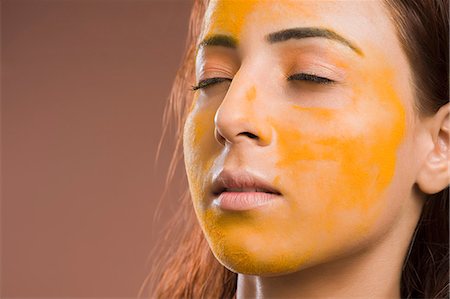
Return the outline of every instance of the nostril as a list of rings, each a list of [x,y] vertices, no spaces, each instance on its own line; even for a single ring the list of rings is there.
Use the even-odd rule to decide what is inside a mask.
[[[216,128],[214,132],[215,138],[221,145],[224,145],[226,141],[225,137],[223,137],[220,133],[217,128]]]
[[[252,139],[258,139],[260,138],[256,135],[252,133],[248,132],[242,132],[237,135],[244,135]]]

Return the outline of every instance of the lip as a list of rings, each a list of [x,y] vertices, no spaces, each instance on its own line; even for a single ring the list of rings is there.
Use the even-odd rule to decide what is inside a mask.
[[[233,211],[244,211],[253,209],[272,203],[280,197],[281,193],[265,179],[257,174],[242,170],[222,170],[219,174],[213,181],[212,188],[212,194],[214,198],[213,204],[224,210]]]

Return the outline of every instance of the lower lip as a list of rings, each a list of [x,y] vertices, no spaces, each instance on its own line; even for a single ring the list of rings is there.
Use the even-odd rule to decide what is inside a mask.
[[[277,194],[261,192],[223,192],[212,202],[223,210],[238,211],[244,211],[254,209],[271,203],[280,196]]]

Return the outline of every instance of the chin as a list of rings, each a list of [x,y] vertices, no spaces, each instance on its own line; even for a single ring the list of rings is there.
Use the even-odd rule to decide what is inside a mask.
[[[293,273],[311,266],[311,255],[308,253],[301,254],[297,251],[293,254],[289,254],[268,248],[262,249],[256,252],[243,248],[227,248],[221,245],[220,249],[212,247],[213,253],[218,261],[225,267],[231,271],[237,273],[249,275],[266,276],[266,277],[283,275]]]
[[[263,246],[254,247],[250,246],[251,242],[239,242],[232,240],[236,242],[227,242],[223,238],[220,242],[209,243],[213,253],[220,263],[229,270],[236,273],[266,277],[272,277],[286,275],[318,266],[326,263],[339,261],[347,257],[361,252],[368,245],[360,242],[349,243],[345,246],[329,247],[323,246],[319,248],[310,244],[303,243],[306,247],[299,246],[299,244],[293,244],[289,247],[287,243],[283,248],[274,243]]]

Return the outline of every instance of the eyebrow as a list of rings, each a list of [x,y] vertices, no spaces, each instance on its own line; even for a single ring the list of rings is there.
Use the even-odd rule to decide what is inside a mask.
[[[319,37],[337,41],[347,46],[360,56],[365,56],[361,49],[345,38],[330,29],[314,27],[300,27],[298,28],[292,28],[283,30],[268,34],[265,39],[271,44],[287,41],[293,39],[299,39]],[[199,45],[197,49],[198,50],[206,46],[220,46],[228,48],[236,49],[238,45],[237,39],[229,35],[215,34],[205,38]]]
[[[233,49],[237,48],[238,43],[236,38],[233,37],[228,35],[216,34],[205,38],[199,45],[198,49],[199,49],[206,46],[220,46],[228,48],[233,48]]]
[[[331,30],[325,28],[311,27],[301,27],[297,28],[287,29],[268,34],[265,39],[271,44],[287,41],[293,39],[299,39],[319,37],[337,41],[345,45],[351,49],[355,52],[360,56],[364,56],[364,54],[359,47],[356,46],[348,40]]]

